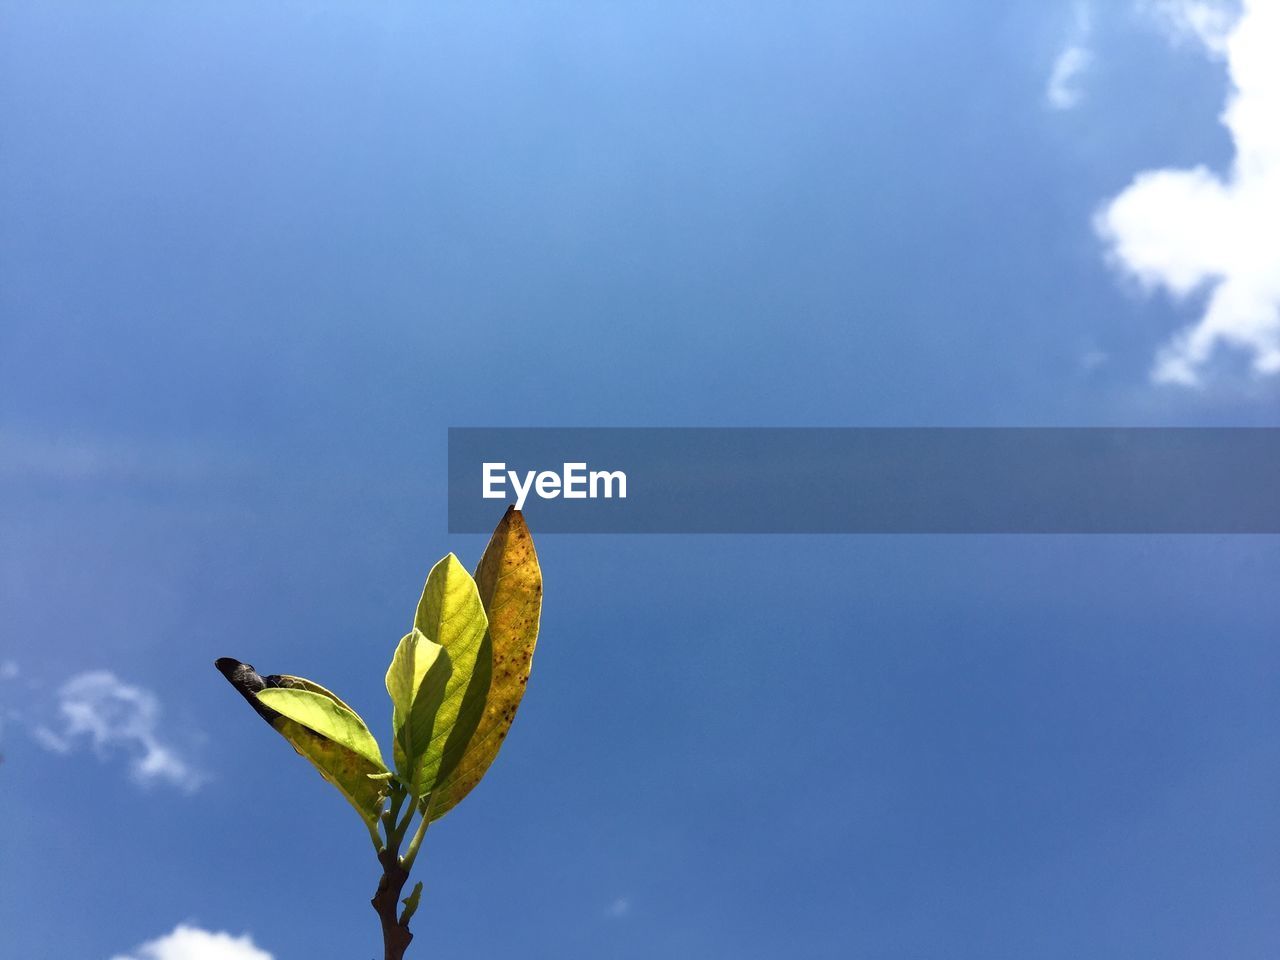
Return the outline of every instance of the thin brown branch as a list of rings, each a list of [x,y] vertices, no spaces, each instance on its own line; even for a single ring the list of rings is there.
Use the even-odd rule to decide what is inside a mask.
[[[408,873],[400,864],[397,850],[383,849],[378,856],[383,866],[383,874],[371,903],[378,915],[381,923],[384,943],[384,960],[402,960],[413,937],[406,924],[400,924],[398,917],[398,908]]]

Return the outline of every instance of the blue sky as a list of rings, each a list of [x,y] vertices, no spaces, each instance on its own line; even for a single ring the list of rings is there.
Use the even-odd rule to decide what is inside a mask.
[[[1279,425],[1274,229],[1280,155],[1267,113],[1280,87],[1257,55],[1276,35],[1274,14],[1190,2],[1087,4],[933,2],[915,4],[3,3],[0,10],[0,592],[0,945],[6,955],[104,960],[254,960],[375,954],[374,865],[359,821],[227,688],[210,663],[225,654],[333,686],[384,733],[383,673],[431,564],[449,549],[473,565],[484,538],[445,535],[445,428],[472,425]],[[1273,958],[1279,949],[1278,543],[1267,537],[549,537],[540,539],[547,598],[534,678],[506,750],[477,792],[428,835],[416,951],[420,956],[946,958]]]

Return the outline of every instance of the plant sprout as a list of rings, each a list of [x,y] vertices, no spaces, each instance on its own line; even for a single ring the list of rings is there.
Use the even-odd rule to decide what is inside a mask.
[[[526,688],[539,627],[543,583],[536,552],[521,512],[510,507],[496,529],[472,577],[451,552],[430,570],[410,631],[398,644],[384,681],[392,703],[392,767],[387,767],[378,743],[363,720],[335,694],[311,680],[289,675],[260,676],[253,666],[228,657],[217,660],[215,666],[256,711],[333,785],[360,815],[373,843],[383,873],[372,901],[382,926],[385,960],[401,960],[411,940],[409,923],[419,904],[423,882],[418,881],[408,896],[401,897],[429,825],[457,805],[478,783],[496,757]]]

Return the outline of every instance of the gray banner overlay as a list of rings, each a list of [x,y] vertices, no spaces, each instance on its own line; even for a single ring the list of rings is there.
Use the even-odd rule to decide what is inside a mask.
[[[450,428],[449,433],[449,528],[452,533],[489,533],[506,507],[525,489],[524,513],[537,533],[1280,533],[1280,428]]]

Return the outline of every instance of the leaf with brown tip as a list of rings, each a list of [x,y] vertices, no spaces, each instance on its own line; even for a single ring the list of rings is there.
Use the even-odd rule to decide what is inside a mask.
[[[270,691],[303,691],[329,700],[337,711],[356,716],[345,703],[329,690],[305,678],[287,675],[260,676],[252,665],[231,658],[220,658],[214,665],[264,720],[286,739],[295,750],[312,764],[325,780],[335,787],[360,815],[376,845],[378,820],[388,788],[383,777],[387,772],[379,757],[377,761],[285,715],[265,702],[261,694],[271,697]]]

